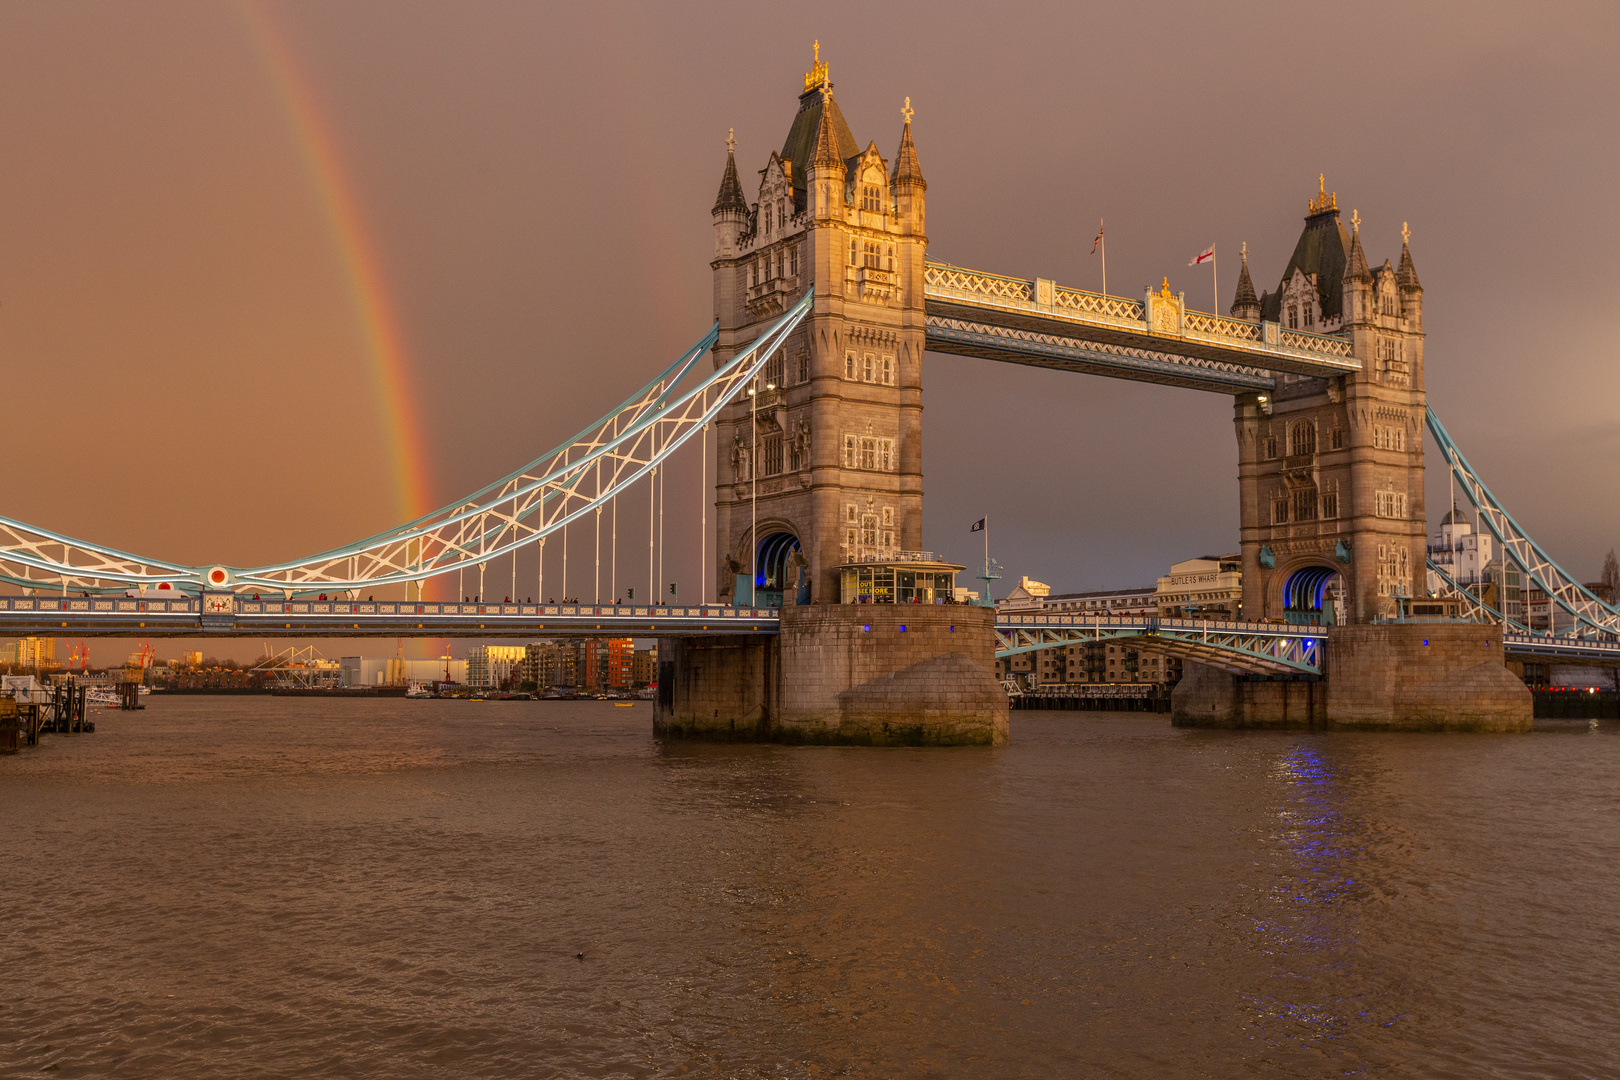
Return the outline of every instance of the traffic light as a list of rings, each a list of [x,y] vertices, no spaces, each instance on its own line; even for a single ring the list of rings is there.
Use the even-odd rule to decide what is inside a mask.
[[[627,588],[627,597],[630,601],[634,601],[634,587]]]
[[[669,585],[669,591],[671,595],[677,595],[677,583],[672,581]]]

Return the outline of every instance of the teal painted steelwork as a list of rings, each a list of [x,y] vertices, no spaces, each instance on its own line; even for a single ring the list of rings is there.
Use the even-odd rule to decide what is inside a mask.
[[[1546,554],[1504,508],[1456,446],[1432,408],[1426,408],[1426,422],[1429,430],[1466,495],[1479,512],[1480,519],[1526,576],[1575,620],[1577,633],[1611,636],[1620,633],[1620,611],[1594,595]]]

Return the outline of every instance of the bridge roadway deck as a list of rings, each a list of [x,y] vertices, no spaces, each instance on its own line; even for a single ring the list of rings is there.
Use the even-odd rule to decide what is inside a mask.
[[[708,636],[779,633],[777,609],[711,605],[677,606],[515,604],[349,600],[231,600],[222,611],[204,612],[205,601],[231,598],[37,596],[0,598],[0,636],[293,638],[300,637],[427,637]],[[1142,639],[1141,644],[1234,671],[1261,674],[1308,675],[1320,673],[1324,627],[1133,616],[1098,616],[1008,613],[998,615],[996,653],[999,657],[1116,639]],[[1503,639],[1509,655],[1620,666],[1620,642],[1508,633]]]
[[[925,264],[925,287],[927,348],[937,351],[1232,394],[1267,390],[1275,385],[1274,372],[1323,377],[1362,369],[1347,338],[1284,329],[1274,322],[1250,322],[1186,309],[1181,298],[1150,292],[1141,300],[1071,289],[1044,279],[1019,279],[932,262]]]
[[[199,598],[38,597],[0,597],[0,636],[235,637],[251,638],[328,637],[512,637],[713,635],[777,633],[779,620],[772,608],[739,608],[717,605],[687,606],[579,605],[377,601],[237,600],[225,610],[206,613]]]

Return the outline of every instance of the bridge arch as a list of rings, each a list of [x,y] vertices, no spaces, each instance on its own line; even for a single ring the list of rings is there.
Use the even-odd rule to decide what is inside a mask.
[[[762,535],[758,545],[757,566],[755,581],[756,591],[780,595],[796,586],[796,577],[789,565],[792,555],[802,551],[800,540],[793,532],[781,529]]]
[[[1337,608],[1349,589],[1340,568],[1318,560],[1310,560],[1296,565],[1277,575],[1279,589],[1278,606],[1283,612],[1284,621],[1293,624],[1332,626],[1341,621]]]

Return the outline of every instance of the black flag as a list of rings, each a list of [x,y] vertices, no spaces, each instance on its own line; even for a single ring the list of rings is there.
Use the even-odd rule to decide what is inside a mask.
[[[976,532],[985,530],[987,518],[981,518],[972,525],[969,532]]]

